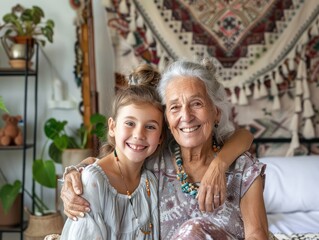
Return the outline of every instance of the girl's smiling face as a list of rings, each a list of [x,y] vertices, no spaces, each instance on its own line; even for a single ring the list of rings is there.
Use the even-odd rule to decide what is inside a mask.
[[[144,161],[149,156],[154,153],[161,141],[161,137],[163,124],[163,113],[159,109],[148,103],[141,104],[132,104],[122,107],[118,110],[118,114],[115,120],[111,118],[109,120],[109,135],[115,138],[116,148],[119,155],[122,155],[120,159],[124,157],[130,161],[139,162]]]

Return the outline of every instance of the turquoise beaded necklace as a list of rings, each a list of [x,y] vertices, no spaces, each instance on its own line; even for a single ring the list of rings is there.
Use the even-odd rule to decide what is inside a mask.
[[[187,173],[184,170],[183,165],[183,161],[181,155],[180,146],[177,144],[176,143],[175,150],[175,157],[176,163],[178,167],[177,174],[177,179],[181,182],[181,186],[182,192],[183,192],[190,195],[191,197],[196,198],[196,197],[198,193],[198,186],[195,185],[187,181],[188,177]]]
[[[182,192],[183,192],[190,195],[191,197],[196,198],[196,197],[198,193],[198,189],[199,187],[187,181],[188,177],[188,176],[183,167],[183,160],[182,160],[180,147],[177,143],[174,148],[175,152],[175,160],[178,168],[177,173],[176,175],[178,180],[180,181],[181,185]],[[213,150],[216,154],[220,149],[220,146],[216,146],[218,145],[214,143],[213,146]]]

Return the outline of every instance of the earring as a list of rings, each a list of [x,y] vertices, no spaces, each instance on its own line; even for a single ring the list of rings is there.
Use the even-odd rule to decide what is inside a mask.
[[[219,124],[219,122],[217,121],[215,121],[214,126],[216,128],[218,128]]]
[[[216,153],[220,151],[221,146],[219,145],[218,144],[215,137],[213,137],[213,146],[212,147],[214,152]]]

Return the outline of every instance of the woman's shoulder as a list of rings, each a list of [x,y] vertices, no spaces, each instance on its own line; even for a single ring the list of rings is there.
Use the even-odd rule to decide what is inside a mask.
[[[245,171],[245,169],[252,168],[250,167],[257,168],[265,168],[265,164],[261,163],[258,159],[249,152],[245,152],[239,156],[234,162],[231,166],[230,169],[237,171]]]
[[[258,158],[257,158],[252,154],[249,152],[247,151],[245,152],[238,157],[238,159],[242,159],[240,160],[247,162],[251,162],[252,164],[256,163],[260,163],[259,162]]]

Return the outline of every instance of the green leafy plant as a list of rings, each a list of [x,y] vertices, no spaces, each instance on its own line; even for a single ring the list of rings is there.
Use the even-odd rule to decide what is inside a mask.
[[[87,143],[89,133],[93,135],[97,136],[100,141],[106,141],[106,116],[96,113],[98,114],[93,114],[90,118],[90,125],[89,129],[82,126],[78,129],[72,135],[69,130],[71,129],[67,130],[67,121],[60,121],[54,118],[50,118],[45,122],[44,131],[47,138],[47,143],[51,142],[49,146],[49,157],[57,163],[61,163],[62,152],[66,149],[73,149],[71,148],[84,149]]]
[[[7,183],[3,185],[0,189],[0,198],[5,215],[6,214],[8,213],[12,206],[14,202],[21,190],[22,184],[20,180],[16,180],[13,184]],[[2,172],[1,170],[1,174],[4,176]]]
[[[54,20],[49,19],[43,22],[45,15],[43,10],[38,6],[33,6],[30,8],[25,8],[18,4],[12,8],[12,12],[5,14],[3,17],[4,24],[0,25],[0,30],[5,31],[4,36],[11,37],[22,36],[27,37],[31,37],[42,44],[44,47],[46,40],[52,43],[53,42],[54,28]]]

